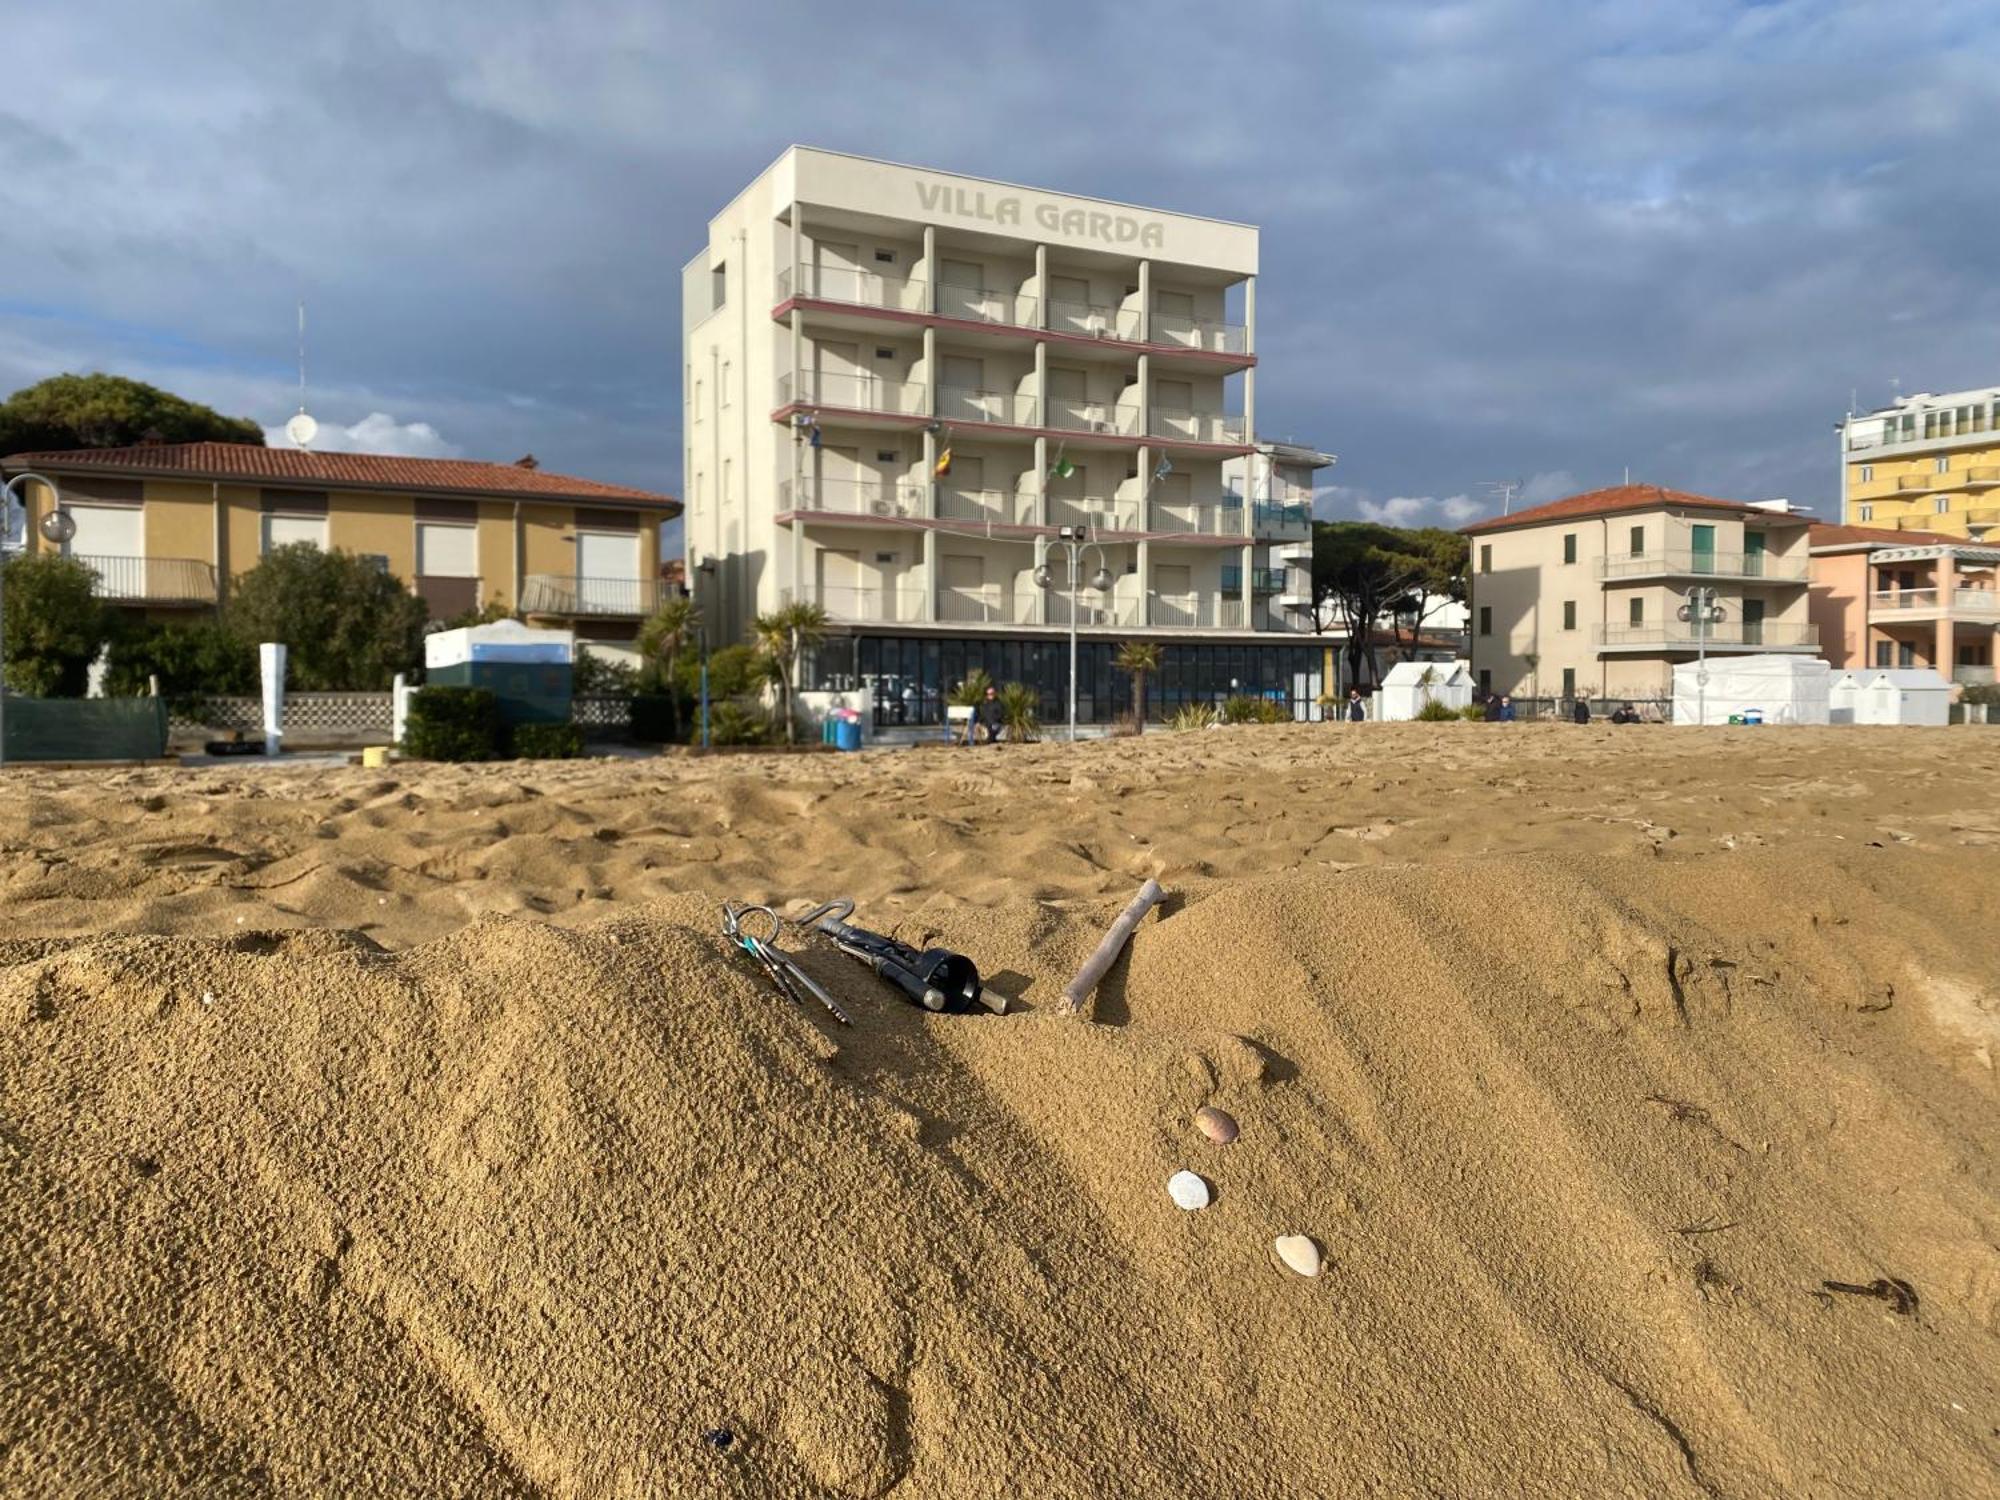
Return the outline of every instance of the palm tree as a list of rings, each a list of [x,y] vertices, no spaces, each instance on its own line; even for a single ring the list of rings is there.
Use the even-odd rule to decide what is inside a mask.
[[[1114,667],[1133,676],[1136,732],[1143,733],[1147,713],[1146,692],[1146,678],[1159,671],[1161,663],[1161,646],[1156,642],[1126,641],[1121,644],[1114,660]]]
[[[1000,688],[998,696],[1001,719],[1010,742],[1025,743],[1034,741],[1039,734],[1038,695],[1035,690],[1019,682],[1010,682]]]
[[[828,616],[819,603],[802,601],[785,604],[772,613],[759,615],[754,620],[753,629],[761,649],[775,667],[787,744],[796,744],[796,721],[793,709],[796,670],[802,656],[817,647],[825,638]]]
[[[668,698],[673,736],[679,738],[679,692],[675,670],[678,656],[694,643],[701,625],[700,609],[690,597],[680,596],[666,599],[642,626],[637,639],[638,650],[647,659],[658,664]]]

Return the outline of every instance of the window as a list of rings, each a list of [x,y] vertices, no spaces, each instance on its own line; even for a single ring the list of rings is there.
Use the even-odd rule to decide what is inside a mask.
[[[1874,467],[1871,463],[1860,466],[1859,479],[1863,482],[1872,482],[1874,478]]]
[[[1950,461],[1948,456],[1941,456],[1934,459],[1934,474],[1947,474],[1950,470]]]
[[[1479,674],[1479,691],[1482,698],[1490,696],[1492,691],[1492,677],[1490,669],[1480,669]]]
[[[1934,513],[1942,515],[1949,513],[1949,500],[1945,497],[1939,497],[1934,500]]]
[[[1577,609],[1575,601],[1564,601],[1562,612],[1562,628],[1567,631],[1576,629],[1577,621]]]
[[[476,525],[427,522],[418,522],[416,528],[416,571],[420,577],[474,578],[478,576]]]
[[[1873,507],[1865,504],[1859,507],[1859,519],[1864,522],[1873,520]]]
[[[894,450],[876,450],[875,457],[878,463],[894,464],[900,461],[900,454]]]
[[[1483,637],[1488,637],[1492,635],[1492,610],[1490,606],[1483,606],[1479,608],[1478,621],[1478,633]]]
[[[725,261],[713,267],[711,272],[712,292],[712,309],[720,309],[726,305],[727,297],[727,265]]]
[[[1902,668],[1910,668],[1915,666],[1915,653],[1913,643],[1899,642],[1897,646],[1897,665]]]
[[[1574,564],[1577,560],[1577,538],[1574,533],[1564,534],[1563,543],[1563,560],[1565,564]]]
[[[1628,623],[1633,626],[1640,626],[1644,624],[1644,600],[1639,597],[1634,597],[1628,601]]]
[[[1635,525],[1630,528],[1629,537],[1629,547],[1630,555],[1635,557],[1643,555],[1645,543],[1645,529],[1643,525]]]
[[[1480,566],[1479,571],[1483,574],[1490,574],[1492,570],[1492,548],[1490,544],[1483,544],[1480,549]]]
[[[357,555],[360,561],[377,572],[386,575],[390,570],[388,556],[383,554],[366,553]]]
[[[325,516],[310,516],[275,514],[265,514],[262,519],[261,552],[266,554],[281,546],[303,543],[325,550],[327,543],[327,521]]]
[[[1562,676],[1562,695],[1564,699],[1574,700],[1576,694],[1576,673],[1574,668],[1564,668]]]
[[[1875,666],[1879,668],[1889,668],[1892,663],[1892,647],[1890,642],[1885,640],[1878,640],[1875,645]]]
[[[876,248],[873,252],[875,263],[895,265],[897,258],[896,252],[891,249]]]
[[[874,351],[874,357],[878,360],[893,360],[896,356],[895,350],[891,347],[877,346]]]

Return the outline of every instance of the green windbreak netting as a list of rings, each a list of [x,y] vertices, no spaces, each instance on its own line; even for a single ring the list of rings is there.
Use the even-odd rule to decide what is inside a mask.
[[[38,699],[8,696],[4,705],[4,758],[6,762],[128,760],[155,759],[165,755],[168,732],[165,698]]]

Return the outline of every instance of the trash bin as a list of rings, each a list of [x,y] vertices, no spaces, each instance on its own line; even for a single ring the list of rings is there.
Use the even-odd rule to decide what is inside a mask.
[[[841,716],[835,723],[834,743],[839,751],[859,751],[862,746],[862,733],[858,716]]]

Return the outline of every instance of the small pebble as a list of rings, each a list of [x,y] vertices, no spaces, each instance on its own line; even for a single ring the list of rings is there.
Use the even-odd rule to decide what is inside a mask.
[[[1309,1278],[1319,1276],[1322,1263],[1321,1251],[1310,1237],[1299,1235],[1277,1237],[1273,1247],[1283,1263],[1299,1275]]]
[[[1184,1210],[1193,1211],[1205,1208],[1212,1201],[1209,1186],[1201,1176],[1189,1170],[1181,1170],[1171,1177],[1167,1185],[1169,1194],[1175,1204]]]
[[[734,1436],[732,1432],[725,1428],[710,1429],[702,1435],[704,1442],[719,1451],[725,1451],[733,1444]]]
[[[214,1004],[216,1000],[216,996],[210,991],[204,991],[201,997],[201,1002],[205,1007]]]
[[[1226,1112],[1210,1106],[1203,1106],[1194,1117],[1195,1126],[1212,1142],[1219,1145],[1227,1145],[1238,1137],[1238,1125],[1234,1118]]]

